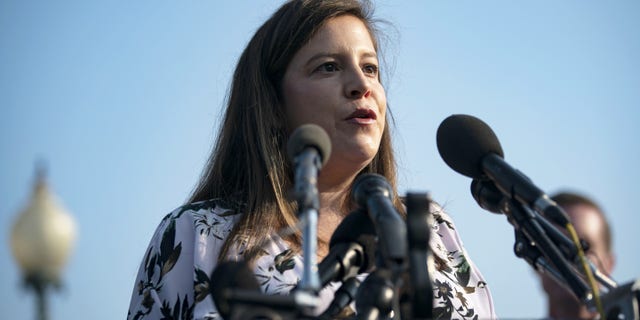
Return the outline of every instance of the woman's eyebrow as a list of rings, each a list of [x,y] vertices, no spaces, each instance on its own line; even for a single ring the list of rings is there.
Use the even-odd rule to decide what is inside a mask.
[[[338,53],[324,52],[320,52],[316,54],[315,54],[309,58],[305,64],[305,66],[310,66],[308,65],[313,64],[314,61],[325,58],[332,58],[337,59],[345,55],[346,54]],[[373,58],[377,59],[378,57],[377,53],[374,51],[366,51],[360,54],[360,58]]]
[[[362,52],[361,58],[376,58],[377,60],[378,56],[377,53],[374,51],[367,51],[363,53]]]
[[[305,66],[307,66],[311,64],[315,61],[320,59],[329,58],[337,58],[341,56],[340,54],[336,53],[324,52],[320,52],[310,57],[305,64]]]

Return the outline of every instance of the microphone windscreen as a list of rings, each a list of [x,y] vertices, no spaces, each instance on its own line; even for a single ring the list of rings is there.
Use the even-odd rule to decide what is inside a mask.
[[[234,261],[225,261],[217,266],[211,276],[210,283],[210,292],[217,309],[220,314],[225,320],[231,314],[231,306],[233,302],[229,301],[230,292],[234,289],[260,291],[260,286],[254,274],[246,262],[242,261],[238,262]]]
[[[367,200],[372,194],[376,193],[380,194],[389,199],[392,197],[392,189],[389,183],[385,177],[381,175],[372,173],[368,173],[362,175],[357,178],[353,185],[353,198],[360,207],[366,207]]]
[[[447,117],[440,125],[437,131],[437,145],[439,152],[445,163],[455,171],[463,175],[473,178],[483,178],[482,162],[483,158],[489,153],[493,153],[501,157],[505,157],[499,141],[492,129],[483,121],[473,116],[460,114]]]
[[[325,165],[330,156],[331,152],[331,142],[327,133],[320,126],[313,124],[306,124],[297,128],[291,135],[287,145],[288,158],[293,159],[305,149],[311,147],[316,148],[321,157],[322,165]]]
[[[369,272],[375,266],[376,240],[377,235],[373,223],[365,210],[357,210],[346,216],[338,226],[334,232],[330,240],[330,248],[331,248],[341,243],[357,243],[362,246],[365,255],[363,265],[359,268],[360,272]]]

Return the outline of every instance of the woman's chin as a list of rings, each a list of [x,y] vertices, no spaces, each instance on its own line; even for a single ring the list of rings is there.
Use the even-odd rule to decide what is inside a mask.
[[[377,149],[359,149],[353,148],[348,153],[344,153],[341,158],[342,160],[339,165],[345,167],[352,167],[354,171],[359,172],[363,168],[367,166],[373,159],[377,153]]]

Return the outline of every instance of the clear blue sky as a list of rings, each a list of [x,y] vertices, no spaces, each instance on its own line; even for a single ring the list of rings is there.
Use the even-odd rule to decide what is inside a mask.
[[[234,63],[250,36],[281,1],[69,1],[29,1],[5,0],[0,2],[0,249],[0,311],[5,319],[33,319],[33,296],[20,289],[20,275],[8,248],[10,226],[30,196],[36,160],[43,159],[48,163],[50,185],[76,219],[80,229],[77,246],[64,275],[66,288],[51,299],[52,319],[124,319],[136,272],[150,237],[162,217],[185,200],[196,181],[210,149]],[[612,223],[618,264],[613,277],[622,283],[640,277],[637,201],[640,197],[640,125],[640,2],[633,0],[603,1],[385,1],[376,1],[377,15],[393,23],[386,54],[391,72],[387,78],[388,98],[396,120],[395,132],[402,190],[428,191],[449,210],[472,257],[490,283],[499,317],[543,317],[545,302],[530,266],[512,254],[513,230],[504,217],[487,213],[478,207],[468,192],[470,181],[447,167],[436,152],[435,131],[447,115],[459,113],[473,114],[488,123],[500,138],[508,160],[549,193],[565,187],[591,195],[604,206]]]

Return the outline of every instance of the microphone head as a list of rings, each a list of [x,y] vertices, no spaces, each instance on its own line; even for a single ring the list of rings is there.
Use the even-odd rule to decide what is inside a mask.
[[[439,152],[445,163],[455,171],[463,175],[473,178],[481,179],[484,175],[482,168],[482,161],[485,156],[490,153],[496,154],[502,158],[504,155],[501,145],[492,129],[483,121],[473,116],[460,114],[447,117],[440,125],[437,131],[437,145]]]
[[[363,282],[360,286],[356,295],[356,313],[361,314],[365,314],[371,308],[377,308],[380,313],[379,318],[385,318],[393,309],[393,302],[395,294],[394,285],[392,282],[392,274],[390,270],[382,268],[380,268],[371,273]]]
[[[234,289],[260,291],[260,286],[254,274],[251,270],[246,262],[227,261],[218,265],[211,276],[210,281],[210,293],[216,307],[221,316],[226,320],[231,314],[233,301],[229,301],[230,291]]]
[[[362,246],[364,254],[364,260],[359,270],[360,273],[369,272],[375,267],[375,260],[377,247],[376,242],[377,236],[375,228],[371,220],[366,211],[362,210],[356,210],[345,217],[335,230],[330,240],[330,248],[342,243],[357,243]]]
[[[470,187],[471,191],[473,197],[480,207],[490,212],[498,214],[502,214],[502,207],[504,196],[498,189],[493,182],[489,180],[485,180],[473,179]]]
[[[358,177],[354,183],[353,188],[353,196],[355,201],[360,207],[365,208],[367,207],[367,199],[373,194],[377,193],[391,199],[393,193],[390,185],[384,176],[378,174],[368,173]]]
[[[299,154],[307,148],[311,147],[316,149],[320,156],[323,167],[329,158],[331,153],[331,141],[326,131],[319,126],[314,124],[306,124],[299,127],[291,134],[287,146],[287,152],[290,159],[294,159]]]

